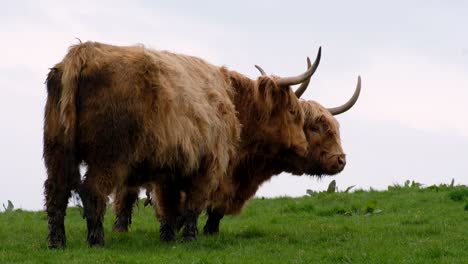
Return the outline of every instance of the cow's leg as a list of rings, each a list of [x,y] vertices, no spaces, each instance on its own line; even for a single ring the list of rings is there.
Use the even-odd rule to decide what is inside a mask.
[[[153,190],[152,196],[157,200],[153,205],[155,209],[158,218],[160,222],[160,240],[167,242],[175,240],[177,221],[179,215],[179,211],[180,191],[175,184],[169,184],[166,183],[162,184],[157,184]]]
[[[48,227],[49,231],[48,238],[48,248],[61,248],[65,247],[66,243],[66,237],[64,223],[64,219],[66,212],[67,204],[71,194],[70,189],[65,186],[59,184],[52,179],[47,179],[44,184],[45,189],[46,209],[48,217]]]
[[[113,208],[116,215],[116,219],[113,226],[113,231],[120,232],[127,232],[128,228],[132,221],[132,212],[134,206],[138,200],[139,188],[124,186],[126,185],[121,185],[123,186],[117,188],[114,199]]]
[[[48,220],[48,227],[49,231],[48,236],[48,248],[63,248],[66,244],[66,237],[64,225],[64,219],[68,202],[71,195],[71,190],[75,188],[79,184],[80,178],[78,163],[74,158],[73,152],[58,144],[45,139],[44,146],[44,156],[48,177],[44,184],[45,204]]]
[[[90,246],[103,246],[104,242],[103,219],[106,207],[107,198],[115,188],[121,184],[127,175],[127,169],[122,166],[116,166],[96,167],[92,165],[89,165],[84,181],[78,190],[83,203],[84,212],[87,222],[87,241]]]
[[[197,226],[198,218],[201,212],[205,209],[209,196],[210,192],[210,188],[206,188],[203,183],[207,181],[200,180],[198,184],[192,184],[186,191],[186,199],[184,208],[182,216],[184,221],[184,227],[182,237],[182,241],[189,241],[196,240],[198,234],[198,230]]]
[[[204,230],[204,234],[208,235],[215,234],[219,233],[219,227],[221,219],[224,217],[224,214],[215,209],[210,208],[207,211],[208,218],[203,230]]]
[[[177,233],[181,231],[180,230],[183,228],[185,221],[184,217],[183,215],[179,215],[176,219],[176,225],[175,229]]]
[[[153,205],[153,202],[151,198],[151,189],[148,189],[148,187],[145,188],[147,188],[145,194],[146,194],[146,198],[144,202],[144,207],[146,207],[149,203],[149,205]]]

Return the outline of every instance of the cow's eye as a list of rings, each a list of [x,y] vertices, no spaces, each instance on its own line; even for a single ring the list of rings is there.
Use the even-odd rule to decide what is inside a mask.
[[[313,126],[309,128],[310,130],[311,131],[317,133],[319,133],[319,127],[315,126]]]

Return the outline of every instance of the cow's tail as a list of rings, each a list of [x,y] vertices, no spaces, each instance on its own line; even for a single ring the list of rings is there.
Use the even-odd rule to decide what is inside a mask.
[[[68,53],[63,60],[63,73],[61,77],[61,82],[62,88],[60,98],[60,122],[64,129],[64,133],[65,139],[71,142],[75,136],[76,131],[77,117],[76,104],[79,79],[86,64],[91,49],[89,47],[91,43],[86,43],[80,44],[71,47]]]

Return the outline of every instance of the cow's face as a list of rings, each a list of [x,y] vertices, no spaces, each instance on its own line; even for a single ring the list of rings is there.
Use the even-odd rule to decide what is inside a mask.
[[[304,114],[298,99],[292,90],[287,86],[278,86],[274,78],[266,77],[260,77],[257,81],[258,101],[258,105],[261,109],[258,111],[264,115],[259,117],[258,130],[261,130],[264,136],[263,141],[273,150],[286,149],[290,149],[294,151],[296,155],[302,156],[306,155],[308,145],[306,139],[303,128],[304,122]]]
[[[342,171],[346,164],[346,158],[341,145],[339,128],[339,124],[329,111],[318,103],[311,101],[303,101],[302,104],[305,114],[304,131],[308,142],[309,150],[307,157],[307,163],[318,163],[317,166],[318,171],[315,173],[306,171],[307,174],[318,174],[333,175]]]
[[[301,105],[304,112],[304,124],[303,128],[308,144],[308,151],[306,156],[302,157],[286,152],[279,156],[277,161],[283,169],[297,175],[307,174],[320,176],[325,175],[333,175],[342,171],[346,164],[346,159],[341,144],[339,128],[339,124],[329,111],[318,103],[311,101],[301,101]]]

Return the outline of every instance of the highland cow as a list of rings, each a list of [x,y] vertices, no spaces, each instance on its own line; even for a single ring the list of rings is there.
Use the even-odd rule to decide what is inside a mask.
[[[47,80],[48,95],[45,110],[44,133],[44,158],[48,176],[44,184],[49,230],[48,240],[50,248],[64,247],[66,242],[64,220],[67,204],[72,190],[77,190],[82,200],[88,229],[87,240],[90,246],[104,245],[103,219],[107,196],[117,188],[152,183],[161,187],[158,195],[167,202],[167,209],[161,219],[161,239],[172,241],[176,217],[180,215],[184,220],[184,240],[196,239],[198,215],[205,209],[214,193],[218,191],[222,182],[228,182],[241,149],[267,148],[273,154],[285,149],[290,149],[298,155],[306,155],[307,145],[303,129],[303,112],[296,97],[289,86],[303,82],[311,76],[311,70],[297,77],[263,77],[253,80],[223,67],[214,66],[199,58],[162,51],[149,50],[141,46],[122,47],[87,41],[71,47],[64,59],[50,70]],[[254,130],[240,129],[247,112],[259,128]],[[82,183],[79,169],[79,164],[86,164],[87,170]],[[240,104],[244,105],[242,113],[234,107]],[[240,141],[241,134],[250,140]],[[184,193],[184,200],[179,197],[180,193]]]
[[[204,229],[205,234],[217,233],[219,229],[219,223],[224,214],[238,214],[246,203],[256,192],[261,185],[275,175],[285,171],[298,175],[306,174],[319,176],[336,174],[342,171],[346,163],[345,155],[341,146],[338,122],[332,117],[346,111],[352,107],[359,97],[361,86],[361,81],[358,77],[358,83],[354,94],[350,100],[341,106],[328,109],[313,101],[300,101],[301,106],[305,114],[305,121],[303,129],[306,135],[309,150],[307,156],[299,156],[290,149],[283,149],[275,155],[268,155],[257,149],[245,154],[244,158],[238,160],[234,169],[232,178],[226,178],[231,181],[224,185],[230,186],[223,190],[224,194],[218,190],[218,195],[213,196],[207,211],[209,217]],[[138,186],[133,188],[124,187],[116,192],[114,206],[116,221],[114,225],[114,231],[127,231],[131,220],[132,208],[138,197],[139,190]],[[156,200],[155,209],[158,215],[164,214],[165,201],[160,197],[158,185],[147,190],[147,204],[150,199],[148,194],[151,190]],[[300,97],[306,89],[310,80],[310,76],[296,92],[296,96]],[[313,67],[317,67],[320,60],[320,53]],[[264,72],[260,67],[256,66],[264,76]],[[308,59],[308,68],[312,67]],[[179,221],[180,226],[184,221]],[[223,187],[223,182],[219,185]]]
[[[218,203],[214,201],[209,205],[207,211],[208,219],[204,227],[204,234],[213,234],[219,232],[219,223],[225,214],[234,215],[239,214],[245,205],[255,194],[260,186],[274,176],[284,172],[288,172],[294,175],[309,175],[321,177],[325,175],[334,175],[342,171],[346,164],[346,156],[342,149],[339,130],[339,124],[333,116],[343,113],[352,107],[359,97],[361,86],[361,81],[358,77],[358,83],[353,96],[348,102],[339,107],[326,109],[315,101],[300,101],[304,114],[305,119],[304,126],[304,130],[308,143],[308,152],[306,156],[300,156],[289,150],[280,151],[277,155],[267,159],[263,157],[255,156],[238,165],[233,174],[233,179],[237,187],[235,193],[228,203]],[[157,192],[152,192],[153,197],[159,198]]]

